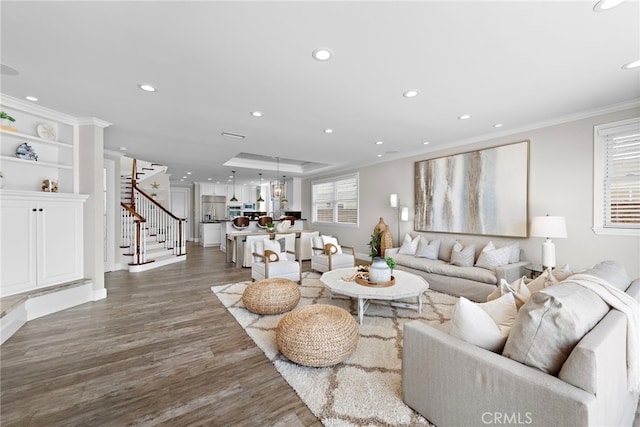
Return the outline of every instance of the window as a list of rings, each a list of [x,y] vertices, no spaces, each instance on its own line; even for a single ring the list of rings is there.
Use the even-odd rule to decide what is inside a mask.
[[[594,130],[594,232],[601,234],[640,235],[640,118],[627,120],[596,126]]]
[[[335,224],[358,225],[358,174],[343,176],[312,182],[312,222]]]

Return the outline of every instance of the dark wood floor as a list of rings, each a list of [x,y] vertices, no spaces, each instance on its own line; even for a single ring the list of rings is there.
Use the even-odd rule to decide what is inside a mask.
[[[29,322],[0,347],[0,422],[2,426],[100,426],[149,425],[320,426],[318,421],[212,293],[209,286],[251,279],[249,269],[236,269],[233,264],[225,264],[225,254],[216,249],[189,245],[188,261],[141,273],[113,272],[105,274],[108,299],[82,305]]]

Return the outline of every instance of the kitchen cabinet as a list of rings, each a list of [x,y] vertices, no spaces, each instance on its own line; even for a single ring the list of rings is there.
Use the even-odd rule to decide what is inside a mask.
[[[201,233],[200,231],[201,239],[201,244],[203,247],[220,246],[221,244],[221,229],[222,231],[221,223],[201,223]]]
[[[83,278],[83,205],[88,196],[83,195],[29,192],[13,190],[1,190],[0,195],[0,226],[2,237],[0,245],[0,296],[7,296]]]

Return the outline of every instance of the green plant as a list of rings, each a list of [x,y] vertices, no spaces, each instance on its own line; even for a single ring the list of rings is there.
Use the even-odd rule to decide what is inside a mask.
[[[395,269],[396,265],[397,265],[395,260],[391,257],[387,256],[389,257],[385,257],[385,260],[388,266],[391,270]]]
[[[368,244],[370,248],[370,256],[372,259],[380,255],[381,251],[382,231],[377,231],[372,234],[370,240]]]
[[[13,122],[17,121],[11,116],[10,116],[3,111],[0,111],[0,119],[5,119],[13,123]]]
[[[275,227],[274,223],[270,222],[266,224],[266,227],[269,228],[273,228]]]

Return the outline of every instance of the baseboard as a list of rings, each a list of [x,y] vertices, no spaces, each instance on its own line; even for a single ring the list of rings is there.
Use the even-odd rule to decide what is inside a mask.
[[[59,287],[53,287],[36,291],[30,295],[25,295],[19,302],[5,311],[0,319],[0,345],[2,344],[14,334],[25,324],[31,320],[88,302],[94,301],[105,298],[107,293],[106,289],[93,290],[93,282],[89,280],[81,280],[63,284]]]

